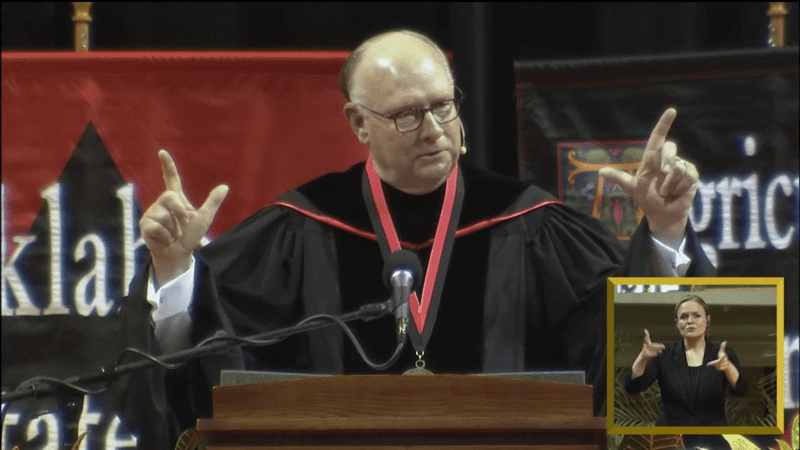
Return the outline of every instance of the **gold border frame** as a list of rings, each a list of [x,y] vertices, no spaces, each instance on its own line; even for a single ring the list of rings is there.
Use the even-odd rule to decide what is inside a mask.
[[[680,278],[666,277],[609,277],[607,281],[607,349],[611,349],[607,354],[607,403],[608,407],[607,434],[621,435],[628,434],[648,435],[671,434],[780,435],[784,433],[784,317],[784,278],[772,277],[684,277]],[[775,286],[776,292],[776,373],[778,377],[776,405],[776,427],[759,427],[753,426],[735,427],[709,426],[687,427],[662,426],[644,427],[620,427],[614,426],[614,292],[615,285],[630,285],[644,284],[655,285],[683,285],[687,284],[716,285],[764,285]]]

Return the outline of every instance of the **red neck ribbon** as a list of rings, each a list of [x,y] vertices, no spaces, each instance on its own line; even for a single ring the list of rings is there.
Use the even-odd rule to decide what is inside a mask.
[[[451,171],[446,181],[445,196],[436,230],[422,290],[422,301],[420,302],[416,293],[412,291],[409,302],[409,307],[417,332],[422,335],[429,310],[436,280],[440,273],[443,251],[449,226],[452,219],[456,195],[458,175],[458,164]],[[387,205],[380,180],[372,165],[372,159],[369,155],[366,164],[366,170],[372,195],[384,233],[391,253],[402,248]]]

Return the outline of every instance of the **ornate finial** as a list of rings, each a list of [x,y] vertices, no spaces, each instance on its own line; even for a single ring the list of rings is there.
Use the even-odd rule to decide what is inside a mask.
[[[785,25],[785,17],[788,13],[785,2],[770,2],[770,7],[767,14],[770,18],[769,32],[768,45],[771,47],[784,47]]]
[[[75,51],[89,51],[89,24],[92,20],[89,11],[93,2],[72,2],[74,13],[72,19],[75,24],[75,35],[74,39]]]

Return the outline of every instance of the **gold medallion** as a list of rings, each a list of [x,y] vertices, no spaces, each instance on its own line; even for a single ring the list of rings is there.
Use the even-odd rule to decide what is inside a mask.
[[[403,375],[433,375],[433,373],[425,369],[421,368],[413,368],[403,373]]]
[[[416,367],[406,371],[402,375],[433,375],[433,373],[425,368],[425,362],[423,359],[424,351],[417,351],[416,354],[418,359],[415,363]]]

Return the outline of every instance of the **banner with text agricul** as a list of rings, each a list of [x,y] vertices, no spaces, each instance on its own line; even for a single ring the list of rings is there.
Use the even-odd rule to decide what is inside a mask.
[[[649,135],[663,111],[673,106],[678,112],[668,137],[676,143],[679,155],[697,166],[701,178],[689,217],[706,253],[722,277],[783,277],[785,281],[785,391],[786,421],[790,420],[798,406],[798,247],[798,154],[798,51],[797,47],[587,60],[523,61],[515,62],[518,111],[520,176],[545,188],[573,207],[596,217],[623,241],[629,239],[643,215],[616,185],[598,176],[597,169],[607,165],[634,173]]]

